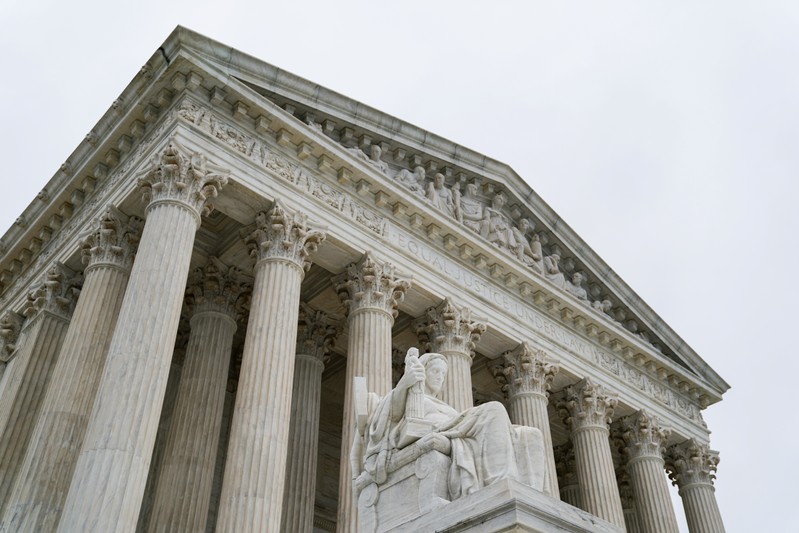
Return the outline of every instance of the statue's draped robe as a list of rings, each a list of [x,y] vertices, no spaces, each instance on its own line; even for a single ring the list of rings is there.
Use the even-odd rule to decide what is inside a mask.
[[[510,478],[542,491],[544,478],[543,443],[540,432],[536,429],[512,425],[504,406],[496,401],[467,409],[460,414],[445,402],[425,395],[425,419],[433,422],[435,431],[448,438],[451,444],[451,463],[448,475],[448,490],[451,501],[474,492],[501,479]],[[369,422],[366,451],[364,459],[364,469],[378,484],[386,480],[386,467],[392,452],[398,449],[399,424],[404,413],[392,413],[393,390],[387,396],[381,399]]]

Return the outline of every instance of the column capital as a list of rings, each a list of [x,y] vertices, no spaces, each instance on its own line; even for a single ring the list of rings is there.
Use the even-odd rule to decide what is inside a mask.
[[[198,228],[200,224],[200,217],[209,214],[213,211],[213,204],[208,200],[216,197],[221,189],[227,184],[229,171],[208,162],[205,156],[196,152],[190,153],[173,138],[162,152],[154,157],[144,176],[138,180],[148,211],[160,203],[173,203],[183,205],[195,214]]]
[[[70,317],[77,301],[82,280],[80,275],[75,273],[63,264],[56,262],[46,271],[42,282],[28,294],[23,313],[27,319],[27,323],[31,323],[41,312],[48,312],[66,319]]]
[[[414,324],[417,335],[427,351],[445,353],[455,352],[465,354],[473,359],[475,345],[487,328],[484,322],[473,320],[470,309],[456,306],[449,298],[445,298],[439,305],[427,309],[424,316],[416,320]]]
[[[547,396],[549,392],[552,380],[559,370],[559,363],[551,362],[544,351],[535,349],[525,341],[520,344],[516,349],[503,353],[499,364],[493,367],[492,371],[503,392],[510,398],[522,394],[532,393]]]
[[[573,446],[570,441],[553,447],[557,475],[558,479],[558,483],[562,488],[577,483],[576,464],[576,460]]]
[[[103,214],[97,219],[94,231],[83,237],[80,245],[82,260],[87,270],[100,265],[108,265],[127,270],[131,268],[143,226],[143,220],[138,217],[132,216],[128,217],[112,206],[108,206]]]
[[[573,431],[589,427],[597,427],[608,429],[614,409],[618,402],[615,393],[606,392],[602,385],[593,383],[589,378],[585,378],[579,382],[566,387],[559,396],[556,406],[565,423]]]
[[[276,199],[268,211],[257,213],[255,221],[256,228],[250,234],[245,237],[245,241],[257,265],[263,261],[281,259],[289,261],[295,264],[305,272],[311,267],[310,255],[315,252],[318,246],[326,238],[326,234],[323,230],[309,228],[307,215],[300,211],[293,212],[284,207],[281,201]]]
[[[653,457],[662,458],[667,440],[672,431],[661,426],[658,417],[650,414],[643,410],[640,410],[619,420],[617,441],[619,448],[630,460],[642,457]]]
[[[4,363],[8,361],[15,350],[16,349],[21,329],[24,322],[24,317],[16,312],[8,310],[0,319],[0,363]]]
[[[350,263],[343,272],[332,279],[334,287],[347,310],[351,314],[356,311],[367,308],[383,310],[393,317],[397,316],[397,304],[403,300],[405,293],[411,286],[411,280],[396,273],[396,268],[392,263],[379,261],[372,256],[371,252],[367,251],[357,263]]]
[[[719,452],[710,450],[708,445],[698,443],[695,439],[689,439],[681,443],[668,447],[665,457],[666,469],[673,484],[681,489],[694,484],[702,484],[713,485],[719,461]]]
[[[325,365],[329,359],[330,352],[341,329],[340,321],[322,310],[315,310],[306,303],[301,301],[299,310],[296,351],[297,355],[310,355],[317,359]]]
[[[234,321],[239,319],[243,311],[242,296],[252,290],[252,278],[244,274],[238,268],[226,265],[216,257],[210,257],[208,261],[204,266],[195,268],[190,275],[185,300],[190,315],[195,315],[202,312],[217,312],[229,315]]]

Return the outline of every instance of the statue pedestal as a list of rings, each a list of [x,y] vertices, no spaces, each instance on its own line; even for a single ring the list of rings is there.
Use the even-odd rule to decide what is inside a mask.
[[[450,531],[479,533],[492,532],[510,532],[549,533],[555,531],[581,533],[622,533],[623,529],[513,480],[505,479],[460,499],[393,527],[391,531],[398,533],[412,533],[422,531]]]

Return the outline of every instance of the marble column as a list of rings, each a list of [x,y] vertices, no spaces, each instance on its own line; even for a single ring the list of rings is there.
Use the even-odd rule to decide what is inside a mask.
[[[626,458],[626,470],[630,477],[635,505],[641,529],[653,533],[679,533],[676,517],[671,500],[664,466],[663,453],[670,431],[661,427],[658,418],[643,411],[639,411],[618,421],[621,441],[621,450]]]
[[[666,468],[674,484],[679,487],[679,493],[681,497],[690,533],[723,533],[725,530],[715,496],[713,482],[719,461],[719,453],[709,449],[708,445],[700,444],[692,438],[681,443],[669,447],[666,454]]]
[[[348,312],[348,343],[339,482],[339,497],[337,519],[337,532],[358,532],[357,504],[353,494],[353,475],[350,460],[350,452],[354,437],[355,419],[352,396],[353,378],[357,376],[365,377],[368,390],[384,397],[391,389],[392,379],[392,328],[397,312],[396,307],[410,286],[410,280],[397,275],[393,264],[376,261],[368,251],[359,262],[349,264],[343,273],[333,278],[334,285]]]
[[[545,492],[556,499],[560,498],[549,417],[547,410],[550,386],[555,375],[559,370],[559,365],[549,361],[544,351],[535,349],[524,341],[519,347],[502,355],[502,362],[492,370],[509,402],[511,422],[515,424],[538,428],[542,432],[546,456],[545,461],[547,470],[544,486]]]
[[[584,510],[624,529],[624,517],[617,485],[609,438],[609,426],[612,414],[617,402],[615,397],[605,392],[604,388],[586,378],[576,384],[565,388],[558,402],[558,409],[566,424],[571,430],[571,438],[574,448],[577,475],[580,488],[580,500]]]
[[[325,237],[325,232],[309,229],[306,214],[287,211],[277,199],[268,212],[256,216],[256,229],[245,239],[256,261],[254,286],[229,443],[217,524],[217,532],[278,531],[281,523],[291,409],[291,403],[300,290],[305,271],[310,267],[310,256]]]
[[[143,221],[136,217],[128,217],[110,206],[99,219],[95,230],[82,241],[82,255],[85,265],[83,287],[53,372],[54,377],[47,391],[35,429],[0,530],[21,532],[52,531],[57,525],[81,447],[124,294]]]
[[[573,444],[569,441],[554,448],[555,464],[558,477],[559,491],[560,499],[564,502],[578,508],[583,508],[580,499],[580,494],[579,483],[577,477]]]
[[[61,532],[133,532],[136,527],[162,407],[196,232],[201,222],[201,215],[212,209],[208,201],[228,180],[199,154],[189,154],[174,141],[155,160],[140,183],[147,203],[145,224],[92,412],[59,527]]]
[[[154,503],[149,525],[150,533],[183,532],[205,532],[207,519],[232,348],[242,293],[250,290],[249,279],[234,267],[229,267],[212,257],[205,266],[196,268],[189,281],[186,302],[190,318],[190,334],[166,444],[156,484]]]
[[[426,351],[440,353],[446,357],[449,369],[439,398],[459,412],[463,411],[474,406],[471,375],[471,367],[474,355],[474,347],[480,337],[486,330],[486,324],[472,320],[470,309],[456,307],[447,297],[441,304],[426,311],[426,315],[415,322],[417,335],[426,347]]]
[[[64,340],[79,291],[80,278],[63,265],[57,263],[47,270],[42,283],[29,294],[23,313],[27,317],[20,334],[26,338],[15,353],[13,361],[4,377],[3,395],[0,399],[0,516],[4,516],[3,512],[10,499],[14,483],[18,474],[39,415],[49,382]]]
[[[620,497],[625,520],[626,533],[647,533],[647,531],[641,528],[640,523],[636,509],[631,478],[624,467],[620,467],[617,471],[617,481],[619,488]]]
[[[289,440],[293,444],[289,447],[281,531],[288,533],[312,533],[313,527],[321,391],[321,377],[338,329],[336,321],[326,313],[314,310],[306,304],[302,304],[300,309],[292,399]]]

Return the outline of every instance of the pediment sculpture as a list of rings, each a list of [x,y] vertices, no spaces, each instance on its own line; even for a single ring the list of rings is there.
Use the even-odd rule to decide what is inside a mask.
[[[542,491],[545,477],[544,441],[541,431],[535,428],[513,425],[504,406],[498,402],[490,402],[458,412],[437,397],[443,386],[448,367],[446,357],[438,353],[426,353],[420,357],[417,349],[411,348],[406,355],[404,372],[396,387],[382,398],[366,391],[365,379],[356,377],[354,387],[357,429],[351,454],[355,497],[357,501],[362,531],[386,531],[501,480],[510,478]]]

